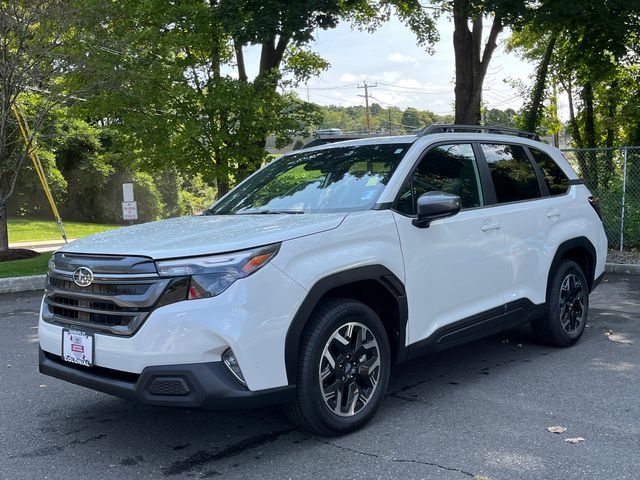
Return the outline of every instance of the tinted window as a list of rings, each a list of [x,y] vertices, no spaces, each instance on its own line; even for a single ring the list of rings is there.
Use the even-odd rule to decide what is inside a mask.
[[[431,148],[420,162],[416,170],[401,192],[396,208],[400,212],[407,214],[415,214],[417,198],[423,194],[432,191],[441,191],[457,195],[461,197],[462,209],[482,206],[482,197],[477,166],[473,150],[470,144],[455,144],[453,145],[444,145]]]
[[[560,195],[566,193],[569,187],[569,180],[562,170],[550,156],[539,150],[531,148],[529,149],[534,158],[537,165],[542,173],[545,182],[551,195]]]
[[[494,144],[483,144],[482,148],[490,169],[496,193],[498,203],[502,203],[518,201],[541,197],[540,189],[535,171],[525,151],[521,146]]]

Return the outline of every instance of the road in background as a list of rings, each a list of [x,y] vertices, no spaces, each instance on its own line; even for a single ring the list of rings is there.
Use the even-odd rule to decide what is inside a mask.
[[[570,349],[553,349],[535,344],[526,328],[394,367],[386,400],[373,422],[359,432],[339,438],[316,438],[294,428],[277,408],[234,412],[213,412],[142,406],[41,375],[37,372],[37,314],[41,296],[32,293],[0,296],[0,479],[147,479],[170,478],[280,479],[415,478],[461,479],[479,476],[495,479],[577,479],[594,478],[637,479],[640,473],[640,277],[609,276],[592,295],[590,322],[581,343]],[[545,429],[556,425],[568,428],[565,434],[552,434]],[[564,440],[571,437],[584,437],[584,443],[570,444]]]

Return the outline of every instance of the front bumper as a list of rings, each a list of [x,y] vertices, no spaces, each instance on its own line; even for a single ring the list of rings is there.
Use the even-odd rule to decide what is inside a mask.
[[[146,367],[140,374],[133,374],[100,367],[87,368],[64,362],[59,356],[48,353],[39,349],[39,371],[43,374],[102,392],[145,404],[188,408],[235,409],[254,408],[272,404],[285,403],[294,398],[295,386],[291,385],[258,391],[250,391],[238,384],[221,362],[155,366]]]
[[[154,309],[132,336],[111,335],[81,326],[73,327],[94,334],[94,365],[112,371],[141,375],[146,368],[166,365],[207,364],[220,361],[224,350],[232,348],[250,391],[260,391],[289,385],[284,359],[286,334],[292,319],[307,292],[275,267],[268,264],[257,273],[234,283],[224,294],[211,298],[177,302]],[[41,313],[38,332],[41,350],[56,356],[61,357],[63,326],[47,322]]]

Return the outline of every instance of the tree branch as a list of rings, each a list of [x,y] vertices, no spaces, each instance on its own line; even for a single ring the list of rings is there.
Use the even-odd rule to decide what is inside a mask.
[[[238,71],[239,80],[243,82],[248,82],[248,77],[246,72],[245,59],[244,61],[243,47],[235,37],[233,41]]]

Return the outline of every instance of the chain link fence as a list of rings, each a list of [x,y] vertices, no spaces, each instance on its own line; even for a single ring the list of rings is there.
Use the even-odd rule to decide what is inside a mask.
[[[616,147],[614,148],[584,149],[572,149],[562,150],[565,156],[595,196],[599,196],[604,219],[604,224],[609,242],[609,248],[623,251],[634,248],[640,248],[640,147]]]

